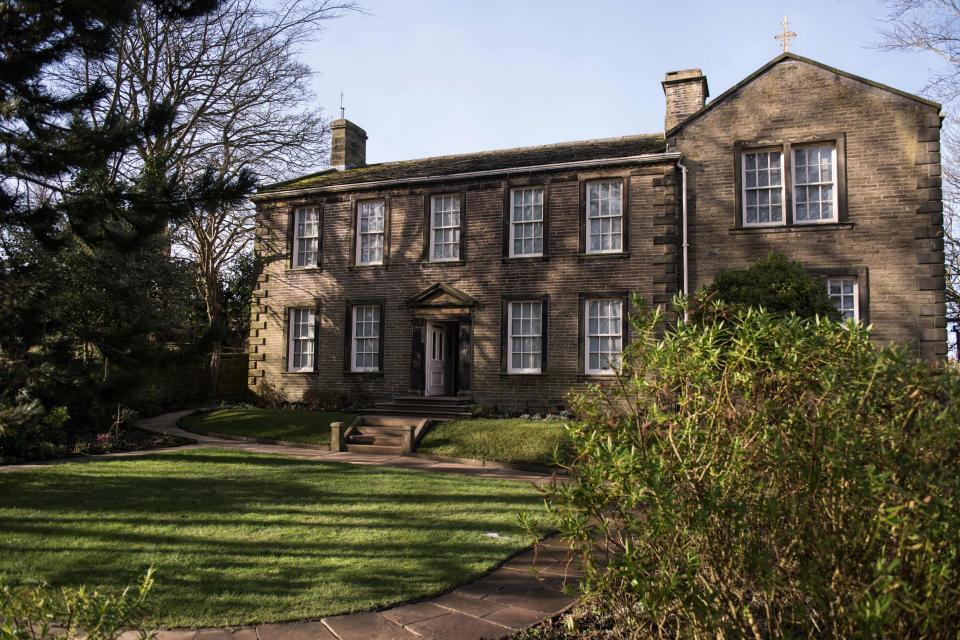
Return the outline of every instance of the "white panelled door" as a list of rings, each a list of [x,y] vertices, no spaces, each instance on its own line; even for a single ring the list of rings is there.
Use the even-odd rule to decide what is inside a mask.
[[[443,325],[429,323],[426,349],[427,353],[426,382],[426,395],[431,396],[445,395],[445,342],[445,329]]]

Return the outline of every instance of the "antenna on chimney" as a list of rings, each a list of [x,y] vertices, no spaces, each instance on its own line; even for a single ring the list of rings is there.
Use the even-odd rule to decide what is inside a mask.
[[[789,30],[789,24],[787,16],[784,17],[781,23],[782,27],[782,32],[779,34],[774,36],[775,39],[781,42],[784,53],[788,52],[791,40],[798,35],[794,32]]]
[[[345,119],[345,109],[343,105],[343,96],[344,94],[342,90],[340,93],[340,103],[341,119]]]

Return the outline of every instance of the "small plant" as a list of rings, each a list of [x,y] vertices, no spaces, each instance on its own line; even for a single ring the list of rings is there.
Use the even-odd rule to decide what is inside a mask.
[[[0,582],[0,640],[65,640],[81,637],[91,640],[116,640],[126,629],[137,629],[141,640],[156,637],[145,629],[148,611],[147,600],[154,583],[154,573],[152,568],[143,576],[134,590],[127,588],[117,597],[89,590],[85,587],[54,589],[45,584],[37,586],[11,586]]]
[[[285,392],[266,380],[262,380],[258,385],[258,389],[255,400],[255,404],[260,408],[276,409],[281,408],[288,403],[288,398]]]

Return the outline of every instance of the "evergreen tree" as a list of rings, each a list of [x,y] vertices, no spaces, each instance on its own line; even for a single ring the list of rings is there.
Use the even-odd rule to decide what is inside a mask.
[[[248,172],[224,180],[211,170],[184,178],[164,156],[154,157],[135,178],[122,182],[110,173],[111,160],[169,125],[175,115],[168,104],[150,104],[149,116],[135,121],[113,112],[91,120],[89,108],[114,88],[99,79],[76,91],[65,91],[50,79],[63,65],[101,59],[113,53],[114,36],[139,4],[133,0],[94,2],[87,0],[14,0],[0,4],[0,174],[0,327],[0,432],[37,420],[66,397],[77,397],[94,377],[92,359],[84,357],[87,344],[94,343],[98,354],[133,355],[136,345],[161,327],[162,318],[122,304],[147,293],[157,282],[156,273],[140,272],[147,277],[114,278],[109,289],[111,269],[147,262],[145,251],[155,258],[166,260],[170,242],[164,239],[169,226],[203,207],[236,205],[255,186]],[[200,16],[218,7],[217,0],[150,0],[159,14],[188,18]],[[64,281],[76,284],[78,314],[51,312],[54,294],[62,294]],[[109,314],[92,323],[89,315],[97,308],[131,312],[132,320],[114,323]],[[71,415],[72,421],[84,421],[85,415]],[[123,275],[132,276],[137,269],[126,269]],[[49,254],[39,257],[38,247]]]

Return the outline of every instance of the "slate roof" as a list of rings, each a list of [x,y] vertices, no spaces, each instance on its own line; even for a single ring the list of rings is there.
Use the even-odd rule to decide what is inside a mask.
[[[257,194],[266,194],[270,192],[354,184],[370,182],[452,175],[469,172],[516,168],[549,164],[624,157],[666,152],[666,143],[662,133],[656,133],[527,147],[434,157],[412,160],[381,163],[340,171],[328,170],[260,188]]]

